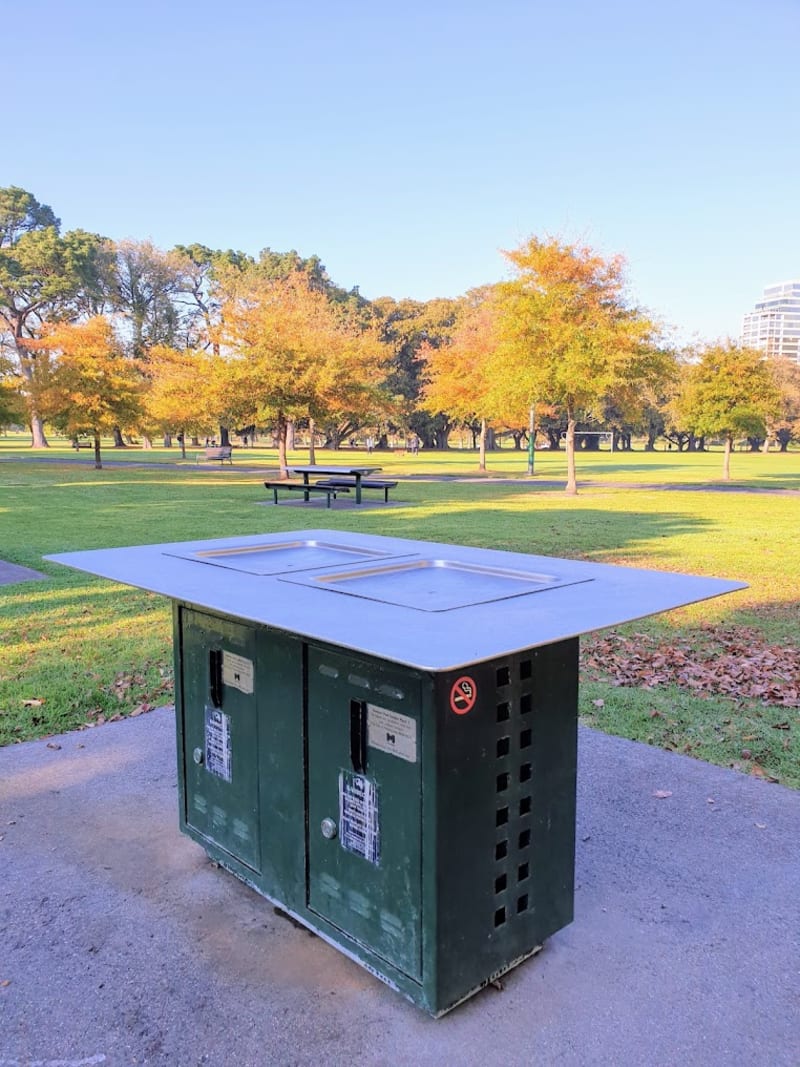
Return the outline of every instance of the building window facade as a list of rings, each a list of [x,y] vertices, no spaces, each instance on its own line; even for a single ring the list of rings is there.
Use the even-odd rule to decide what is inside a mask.
[[[760,349],[770,356],[782,356],[800,364],[800,281],[789,281],[766,286],[762,300],[757,303],[754,311],[743,316],[742,341],[744,345]]]

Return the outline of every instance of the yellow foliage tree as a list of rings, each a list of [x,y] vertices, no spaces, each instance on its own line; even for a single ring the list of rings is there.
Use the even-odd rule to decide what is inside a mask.
[[[419,352],[425,363],[425,384],[422,391],[421,406],[433,415],[444,413],[454,420],[468,423],[479,419],[481,427],[479,442],[479,470],[486,471],[486,432],[503,406],[493,385],[492,361],[497,347],[497,309],[492,290],[484,288],[470,292],[465,299],[453,329],[449,343],[436,347],[424,344]]]
[[[240,423],[272,421],[276,427],[281,475],[287,474],[286,447],[287,428],[290,420],[329,414],[339,407],[368,399],[379,383],[386,354],[374,334],[351,322],[323,293],[313,287],[307,275],[299,270],[285,277],[269,278],[255,267],[222,269],[218,275],[221,292],[221,323],[216,334],[223,360],[218,367],[218,396],[226,392],[229,410],[236,410]]]
[[[86,434],[93,436],[95,469],[102,469],[101,452],[101,432],[112,432],[115,426],[134,429],[142,413],[143,382],[137,365],[127,358],[110,322],[104,316],[96,316],[80,324],[45,324],[40,339],[27,343],[40,354],[35,361],[35,372],[30,387],[38,410],[46,420],[72,436]]]
[[[619,256],[606,259],[587,247],[533,237],[518,249],[504,253],[517,271],[517,277],[499,286],[500,304],[499,322],[500,344],[495,365],[497,387],[527,406],[543,401],[559,407],[567,418],[567,493],[577,493],[575,462],[575,431],[578,412],[596,412],[608,398],[655,378],[665,369],[666,351],[655,344],[656,326],[648,317],[629,305],[625,295],[624,260]]]
[[[148,385],[144,400],[146,416],[150,424],[167,433],[179,432],[182,453],[185,457],[185,439],[187,432],[194,436],[210,433],[221,416],[215,406],[213,384],[216,377],[216,364],[220,361],[208,353],[189,349],[180,351],[165,345],[155,345],[148,351],[148,359],[144,367]]]

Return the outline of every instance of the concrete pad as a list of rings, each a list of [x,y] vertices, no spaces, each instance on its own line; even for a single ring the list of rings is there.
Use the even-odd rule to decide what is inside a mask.
[[[45,579],[49,576],[33,569],[0,560],[0,586],[28,581]]]
[[[432,1020],[318,938],[275,914],[270,904],[208,860],[201,848],[178,833],[173,714],[163,709],[116,724],[0,750],[0,1063],[1,1067],[117,1065],[353,1065],[364,1067],[469,1067],[561,1065],[795,1067],[800,1060],[800,864],[798,857],[800,794],[726,770],[584,729],[580,738],[576,921],[546,943],[543,953],[507,976],[503,992],[489,988],[443,1019]]]

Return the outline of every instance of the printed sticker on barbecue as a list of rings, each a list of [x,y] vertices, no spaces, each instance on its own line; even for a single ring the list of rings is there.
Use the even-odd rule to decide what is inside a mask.
[[[363,776],[349,771],[342,771],[339,776],[339,836],[341,847],[362,857],[378,866],[380,859],[380,831],[378,797],[375,783]]]
[[[367,708],[367,737],[369,746],[413,763],[417,762],[417,724],[414,718],[368,703]]]
[[[254,666],[252,660],[246,658],[228,651],[222,650],[222,682],[227,686],[235,688],[246,694],[252,694],[254,690]]]
[[[210,773],[228,782],[232,781],[231,721],[230,717],[219,709],[207,706],[205,710],[205,755],[204,759],[206,770]]]

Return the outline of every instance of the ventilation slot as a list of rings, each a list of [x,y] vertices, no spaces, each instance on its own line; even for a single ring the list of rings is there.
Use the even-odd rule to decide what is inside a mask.
[[[535,675],[536,655],[513,660],[507,664],[495,665],[497,691],[495,700],[497,732],[495,736],[496,767],[495,776],[495,825],[498,838],[495,843],[495,867],[491,878],[496,904],[515,888],[514,896],[493,912],[494,929],[499,928],[532,911],[535,896],[530,888],[532,831],[528,825],[533,811],[533,788],[535,759],[532,755],[536,680]]]

